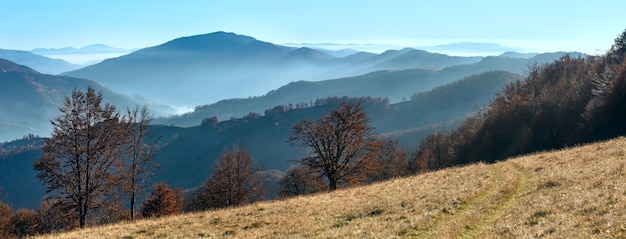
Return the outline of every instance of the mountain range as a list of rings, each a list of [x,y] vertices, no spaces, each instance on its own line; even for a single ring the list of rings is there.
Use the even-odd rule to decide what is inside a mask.
[[[126,49],[113,47],[102,44],[95,44],[79,48],[70,47],[58,48],[36,48],[29,51],[33,53],[40,55],[57,55],[78,54],[84,54],[107,53],[128,53],[134,51],[132,50]]]
[[[481,42],[455,42],[446,44],[426,46],[413,46],[412,48],[437,53],[460,56],[494,56],[502,54],[504,52],[527,52],[530,50],[524,48],[503,46],[497,43]],[[284,46],[295,47],[307,47],[322,51],[332,55],[343,57],[360,51],[367,52],[383,52],[390,49],[399,50],[406,47],[395,45],[373,44],[347,44],[325,43],[285,43]],[[525,54],[534,54],[532,53],[522,53]]]
[[[89,80],[77,77],[47,75],[3,61],[5,70],[0,75],[3,79],[0,83],[7,93],[2,95],[2,114],[0,118],[0,140],[11,140],[27,134],[47,135],[50,131],[48,120],[55,116],[63,99],[74,87],[83,88],[89,85],[96,85],[103,90],[105,97],[114,95],[121,100],[111,99],[122,108],[139,104],[148,104],[155,115],[162,116],[173,113],[177,110],[164,105],[173,102],[191,102],[184,99],[194,98],[200,102],[193,113],[154,120],[158,123],[183,126],[198,126],[203,119],[214,116],[223,119],[242,117],[250,112],[261,113],[277,105],[301,104],[332,96],[389,98],[392,104],[410,98],[412,94],[454,81],[470,75],[495,70],[503,70],[519,74],[529,65],[550,62],[566,54],[584,56],[579,53],[553,53],[536,55],[529,59],[527,55],[504,54],[497,57],[455,57],[407,48],[399,50],[389,50],[379,54],[360,52],[343,57],[332,56],[324,52],[305,47],[296,48],[281,46],[257,40],[251,37],[222,32],[179,38],[158,46],[144,49],[66,74],[79,76],[83,73],[95,72],[97,76],[87,76]],[[54,60],[27,52],[4,50],[5,55],[25,56],[29,59],[47,59],[44,65],[51,67],[62,61]],[[101,45],[95,45],[77,49],[41,49],[37,51],[79,51],[88,52],[111,51],[116,49]],[[112,86],[126,85],[128,92],[110,90]],[[309,80],[292,81],[287,75],[295,76]],[[350,75],[342,78],[323,78],[335,75]],[[248,98],[224,97],[230,95],[244,95]],[[182,101],[162,101],[164,97]],[[282,84],[263,92],[274,84]],[[209,104],[213,99],[219,99],[217,103]],[[21,85],[22,90],[16,91],[17,85]],[[28,60],[29,65],[38,65]]]
[[[136,49],[130,49],[116,48],[101,44],[96,44],[78,48],[71,47],[57,48],[37,48],[30,50],[30,52],[52,58],[62,59],[69,62],[80,65],[83,67],[99,63],[106,59],[118,57],[130,53]]]
[[[440,70],[436,69],[387,70],[373,72],[366,74],[342,78],[319,81],[301,81],[289,83],[260,97],[255,97],[227,99],[214,103],[195,107],[193,112],[162,118],[156,119],[154,123],[183,126],[192,126],[199,125],[203,119],[214,116],[223,119],[229,119],[233,117],[241,117],[251,112],[260,113],[277,105],[284,105],[314,102],[317,99],[335,96],[389,98],[392,103],[400,102],[410,99],[412,95],[418,92],[427,92],[434,88],[472,75],[490,71],[505,71],[517,74],[523,74],[524,69],[533,64],[543,64],[556,60],[565,55],[570,55],[576,57],[585,57],[582,53],[570,52],[549,53],[539,54],[529,58],[502,56],[484,58],[478,62],[468,64],[446,67]]]
[[[183,116],[156,119],[151,129],[160,140],[155,160],[162,168],[159,177],[155,179],[183,189],[193,188],[206,179],[222,149],[235,144],[243,144],[254,158],[269,170],[285,170],[291,165],[287,161],[305,156],[306,150],[285,143],[292,132],[291,126],[302,119],[313,120],[331,111],[342,101],[358,101],[362,103],[380,137],[399,140],[400,147],[411,149],[430,132],[449,128],[461,123],[463,119],[485,104],[505,85],[517,80],[528,66],[553,61],[568,53],[575,58],[584,54],[559,52],[531,56],[511,54],[494,57],[456,57],[408,48],[375,53],[358,52],[344,56],[306,47],[287,47],[257,40],[251,37],[222,32],[179,38],[157,46],[143,49],[87,67],[59,75],[42,74],[28,67],[0,59],[0,135],[8,140],[25,135],[22,139],[0,144],[0,187],[4,188],[3,196],[15,207],[36,207],[43,193],[40,183],[33,179],[32,162],[41,156],[42,139],[29,134],[50,132],[49,120],[58,114],[58,108],[74,88],[83,89],[90,85],[103,93],[105,100],[123,109],[128,106],[150,104],[154,114],[173,110],[155,102],[174,105],[199,105],[194,112]],[[31,201],[20,199],[20,195],[31,195]],[[30,177],[17,183],[15,178]]]
[[[391,50],[378,54],[361,52],[343,57],[335,57],[326,53],[305,47],[297,48],[287,47],[257,40],[251,37],[222,32],[179,38],[160,45],[139,50],[127,55],[107,60],[100,63],[64,74],[70,76],[92,79],[119,92],[129,94],[139,94],[166,104],[177,106],[192,106],[215,102],[224,99],[258,96],[291,82],[307,80],[316,81],[358,75],[380,70],[398,70],[418,68],[438,69],[449,66],[477,62],[482,57],[455,57],[413,49]],[[177,93],[187,92],[183,95]]]
[[[498,55],[504,52],[527,52],[527,50],[522,48],[504,46],[496,43],[465,42],[459,42],[457,43],[452,43],[440,45],[430,46],[426,46],[416,47],[416,48],[432,52],[436,52],[444,54],[467,56],[474,56],[478,55],[483,56],[489,56]]]

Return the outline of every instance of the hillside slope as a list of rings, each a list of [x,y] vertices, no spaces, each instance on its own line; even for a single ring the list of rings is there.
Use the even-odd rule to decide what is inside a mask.
[[[134,98],[115,92],[91,80],[71,77],[42,74],[28,67],[0,58],[0,141],[6,141],[16,139],[28,134],[35,134],[45,136],[49,135],[52,129],[49,121],[60,114],[59,107],[63,105],[65,97],[70,95],[74,89],[84,90],[89,86],[102,93],[105,102],[115,105],[123,111],[127,106],[132,108],[138,105],[149,105],[153,113],[161,116],[174,110],[169,107],[151,103],[145,100]]]
[[[42,236],[42,238],[186,238],[211,237],[254,238],[371,238],[415,237],[424,238],[534,238],[547,237],[570,238],[622,238],[626,236],[626,220],[623,216],[626,212],[626,188],[624,160],[626,153],[626,138],[622,138],[559,151],[543,153],[511,159],[491,165],[479,164],[449,169],[357,188],[310,196],[255,204],[243,207],[196,213],[153,220],[147,220],[86,229],[63,234]]]
[[[175,187],[186,189],[195,187],[206,180],[224,148],[237,144],[244,144],[255,160],[269,170],[287,170],[291,165],[288,160],[297,159],[306,155],[308,150],[290,145],[287,141],[293,132],[291,126],[304,119],[313,120],[327,114],[338,106],[340,100],[350,100],[355,101],[359,99],[336,98],[320,100],[317,106],[288,110],[284,107],[278,107],[267,111],[264,116],[252,114],[242,118],[211,123],[210,120],[200,126],[186,128],[161,125],[151,127],[152,132],[159,138],[160,147],[154,159],[161,167],[153,182],[165,182]],[[505,85],[517,79],[519,76],[506,72],[486,72],[417,95],[411,100],[396,104],[390,104],[386,101],[378,99],[360,99],[370,118],[372,126],[387,139],[398,139],[401,148],[409,149],[417,145],[423,137],[435,130],[444,130],[455,126],[478,106],[486,104],[491,97]],[[44,191],[37,180],[22,180],[20,186],[15,186],[13,175],[34,175],[32,165],[41,155],[41,144],[28,144],[29,149],[37,149],[34,153],[16,151],[13,146],[16,142],[0,144],[0,188],[4,188],[3,192],[4,200],[14,207],[36,208],[40,204],[36,201],[43,197]],[[27,193],[35,200],[24,200],[19,196]]]

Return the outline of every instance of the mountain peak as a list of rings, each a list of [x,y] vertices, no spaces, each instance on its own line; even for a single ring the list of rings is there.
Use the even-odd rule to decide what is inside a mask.
[[[177,49],[198,50],[214,50],[218,48],[222,49],[235,47],[248,44],[257,40],[251,37],[242,35],[238,35],[234,33],[220,31],[207,34],[198,35],[179,38],[173,40],[163,44],[158,47]]]
[[[302,57],[321,58],[326,59],[330,59],[334,58],[334,57],[325,53],[311,48],[305,47],[301,47],[291,52],[290,55],[295,56]]]

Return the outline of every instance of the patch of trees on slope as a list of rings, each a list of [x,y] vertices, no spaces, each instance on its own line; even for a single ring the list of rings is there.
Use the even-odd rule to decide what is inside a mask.
[[[550,64],[533,66],[526,78],[509,85],[491,101],[487,108],[480,114],[467,120],[457,129],[447,132],[433,133],[421,142],[413,160],[414,167],[423,170],[429,170],[480,161],[493,162],[513,156],[544,150],[556,149],[610,138],[626,134],[626,68],[624,59],[626,51],[626,31],[615,40],[615,44],[605,55],[583,58],[564,57]]]

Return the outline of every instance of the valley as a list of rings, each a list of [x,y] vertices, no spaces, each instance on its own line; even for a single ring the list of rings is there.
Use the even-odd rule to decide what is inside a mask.
[[[626,112],[626,32],[620,20],[626,1],[564,3],[557,1],[442,2],[438,1],[279,1],[123,1],[5,1],[0,19],[4,23],[0,44],[0,239],[35,238],[545,238],[626,238]]]
[[[37,178],[33,164],[41,160],[47,135],[52,129],[51,121],[70,92],[89,87],[101,92],[105,103],[117,106],[120,111],[139,105],[147,105],[153,118],[148,128],[150,137],[141,138],[143,144],[154,145],[152,159],[158,168],[145,185],[163,182],[179,191],[187,213],[193,199],[212,175],[228,147],[244,148],[259,166],[266,192],[253,206],[285,203],[306,198],[277,199],[282,181],[295,167],[303,167],[301,159],[311,156],[311,151],[293,144],[294,125],[319,120],[347,103],[361,106],[378,142],[392,142],[392,154],[402,158],[395,162],[408,177],[366,186],[376,180],[366,178],[343,182],[340,192],[317,193],[317,197],[336,197],[358,201],[376,197],[364,191],[376,190],[384,195],[396,193],[373,187],[415,179],[433,182],[433,188],[413,188],[429,195],[456,187],[461,187],[435,197],[433,202],[425,202],[412,193],[400,202],[402,209],[408,202],[415,203],[410,212],[422,211],[419,218],[402,214],[399,218],[407,227],[391,226],[393,232],[382,230],[387,236],[450,237],[476,237],[482,235],[515,235],[508,226],[497,225],[532,188],[529,170],[534,167],[515,160],[499,162],[509,157],[620,136],[622,129],[615,123],[620,121],[621,93],[626,73],[619,58],[624,53],[618,38],[614,47],[604,56],[592,56],[575,52],[524,54],[508,52],[498,56],[478,57],[457,57],[408,48],[388,51],[378,54],[358,52],[341,56],[315,49],[286,47],[231,33],[218,32],[177,39],[77,70],[57,75],[42,74],[26,66],[0,58],[0,108],[0,134],[13,140],[0,144],[0,195],[9,207],[34,209],[41,206],[47,190]],[[334,236],[364,236],[374,232],[357,235],[351,226],[374,228],[385,224],[377,220],[378,216],[394,209],[377,204],[353,209],[335,209],[343,213],[329,217],[339,220],[329,226]],[[229,225],[223,235],[249,236],[246,231],[272,225],[263,220],[245,228]],[[325,235],[327,229],[318,228],[313,232],[302,229],[284,234],[272,229],[280,238],[291,234],[307,237]],[[176,105],[197,104],[192,112],[172,116]],[[152,236],[170,233],[139,229],[132,237]],[[377,156],[367,155],[367,159],[391,157],[384,151]],[[358,197],[336,194],[356,190]],[[476,176],[462,171],[461,165],[467,165]],[[217,236],[216,231],[197,232],[192,233]],[[194,76],[226,79],[215,82]],[[572,122],[558,121],[562,116],[571,116]],[[549,228],[542,232],[547,235],[561,229]],[[229,92],[243,95],[221,95],[214,92]],[[615,131],[605,129],[604,124],[614,125]],[[331,211],[331,206],[315,205]],[[193,102],[216,102],[208,104],[198,104]],[[452,182],[468,183],[451,186]],[[95,219],[118,221],[104,217]]]
[[[0,95],[0,102],[21,102],[4,106],[3,112],[15,112],[1,117],[0,132],[4,140],[18,139],[24,135],[45,136],[51,129],[50,120],[59,114],[58,108],[74,87],[85,88],[90,85],[103,92],[105,102],[115,105],[121,110],[138,105],[147,105],[154,116],[161,116],[153,120],[152,130],[160,145],[154,160],[161,168],[153,180],[166,182],[172,186],[187,189],[194,188],[208,177],[222,149],[234,144],[243,144],[265,169],[285,171],[293,165],[289,161],[303,157],[306,152],[287,143],[294,124],[303,119],[313,120],[331,111],[343,100],[362,101],[377,133],[386,139],[397,140],[401,149],[410,150],[431,132],[455,128],[476,109],[484,106],[504,86],[521,78],[525,66],[553,61],[567,54],[584,57],[581,53],[554,53],[538,54],[530,58],[504,57],[453,57],[411,49],[392,50],[377,54],[360,52],[339,58],[308,48],[289,48],[230,33],[217,32],[209,34],[180,38],[152,48],[143,49],[122,57],[108,60],[67,75],[94,77],[98,81],[62,75],[46,75],[8,61],[2,61],[3,71],[0,75],[0,89],[13,89]],[[154,83],[143,82],[132,76],[145,76],[143,69],[158,69],[187,74],[190,66],[220,61],[223,66],[203,69],[204,75],[220,72],[250,72],[248,68],[242,68],[239,58],[246,59],[245,64],[261,68],[282,66],[283,70],[300,72],[313,78],[329,74],[334,75],[373,71],[367,74],[318,81],[294,81],[258,97],[225,99],[213,104],[198,105],[193,112],[175,116],[163,117],[175,109],[146,98],[118,93],[99,84],[121,87],[108,79],[126,83],[151,85],[159,95],[180,91]],[[34,175],[30,166],[41,154],[42,141],[36,141],[26,151],[6,150],[0,165],[0,171],[14,169],[15,173],[0,175],[0,185],[8,183],[17,175]],[[4,197],[14,207],[36,208],[44,192],[37,180],[25,180],[20,185],[5,186]],[[318,65],[317,70],[311,71],[298,68],[299,64]],[[204,125],[202,121],[214,117],[219,121],[215,126]],[[184,91],[211,88],[210,84],[203,87],[185,87]],[[31,200],[18,200],[21,195],[33,195]],[[133,78],[117,78],[121,71]],[[100,72],[101,76],[84,74],[80,72]],[[169,55],[178,56],[190,55],[175,61]],[[16,84],[21,84],[24,90],[15,91]],[[293,78],[281,77],[282,81],[288,82]],[[241,93],[239,90],[213,89]],[[31,113],[18,109],[32,109]],[[145,89],[138,85],[132,89]],[[194,164],[193,169],[183,170]],[[25,127],[16,127],[17,122]],[[212,95],[206,91],[201,95]]]

